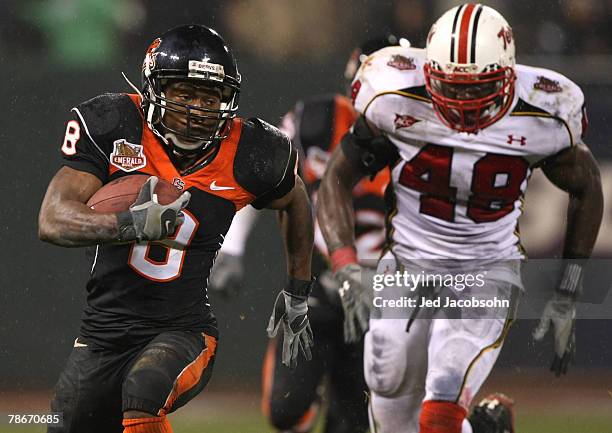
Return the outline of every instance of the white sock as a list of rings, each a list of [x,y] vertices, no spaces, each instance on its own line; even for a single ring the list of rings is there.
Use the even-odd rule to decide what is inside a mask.
[[[471,425],[468,419],[466,417],[463,421],[462,426],[461,433],[473,433],[473,430]]]

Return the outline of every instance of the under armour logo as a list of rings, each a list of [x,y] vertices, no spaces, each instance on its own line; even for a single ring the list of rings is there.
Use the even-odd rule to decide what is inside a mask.
[[[340,289],[339,290],[339,294],[341,298],[345,298],[344,297],[348,292],[350,289],[350,285],[349,281],[344,281]]]
[[[513,144],[514,142],[518,142],[521,146],[525,146],[526,144],[526,137],[524,136],[519,137],[521,138],[514,138],[514,137],[511,133],[509,136],[508,134],[508,139],[507,144]]]

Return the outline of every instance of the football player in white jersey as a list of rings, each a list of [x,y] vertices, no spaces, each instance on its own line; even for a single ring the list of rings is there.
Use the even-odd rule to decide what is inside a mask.
[[[583,140],[587,123],[582,92],[576,84],[554,71],[515,64],[514,34],[505,19],[491,7],[469,3],[448,10],[430,29],[426,49],[395,47],[379,50],[363,63],[353,83],[354,105],[361,115],[332,157],[319,190],[318,218],[329,249],[335,274],[343,284],[341,291],[348,339],[366,331],[364,360],[366,380],[371,391],[370,429],[377,433],[485,433],[514,432],[510,401],[499,395],[484,401],[466,418],[468,407],[494,365],[510,325],[521,287],[520,262],[525,256],[519,240],[518,223],[527,182],[534,169],[541,168],[550,181],[570,195],[563,257],[567,259],[589,258],[601,223],[603,201],[598,166]],[[409,317],[396,317],[373,301],[372,286],[362,281],[353,242],[352,186],[361,178],[388,166],[392,168],[391,195],[394,204],[388,218],[389,251],[380,261],[378,272],[393,275],[396,270],[425,275],[436,273],[436,265],[455,278],[457,261],[483,283],[479,294],[507,302],[483,312],[465,308],[455,317],[443,308],[413,308]],[[557,375],[565,372],[574,352],[575,300],[580,288],[582,267],[580,260],[565,264],[556,293],[547,304],[534,337],[541,339],[552,325],[556,352],[552,368]],[[441,284],[412,292],[397,281],[392,288],[409,297],[422,292],[426,298],[442,292]],[[457,301],[475,294],[458,285],[444,286],[444,293]]]

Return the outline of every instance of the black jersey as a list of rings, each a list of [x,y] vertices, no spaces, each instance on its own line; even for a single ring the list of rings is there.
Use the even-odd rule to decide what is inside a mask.
[[[258,119],[232,119],[228,136],[220,144],[218,152],[210,164],[183,176],[172,163],[164,145],[144,121],[138,95],[104,94],[75,107],[73,118],[68,122],[66,136],[62,149],[65,166],[94,174],[105,184],[120,177],[136,173],[158,176],[191,193],[191,200],[184,211],[185,219],[171,238],[157,242],[99,245],[90,249],[92,264],[91,276],[87,284],[87,305],[84,311],[81,332],[86,340],[105,347],[137,344],[168,330],[199,330],[217,338],[216,321],[211,311],[206,292],[207,281],[213,262],[236,211],[248,204],[261,208],[274,199],[282,197],[293,188],[297,155],[288,138],[276,128]]]

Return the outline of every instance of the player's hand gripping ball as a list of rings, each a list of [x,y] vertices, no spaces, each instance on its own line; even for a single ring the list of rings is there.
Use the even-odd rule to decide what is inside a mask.
[[[132,175],[120,178],[104,186],[89,199],[87,205],[99,212],[108,213],[112,212],[117,213],[119,232],[119,241],[144,241],[161,240],[173,234],[177,226],[181,224],[184,217],[181,211],[187,206],[190,198],[190,193],[180,191],[167,181],[161,180],[155,176],[139,175]]]

